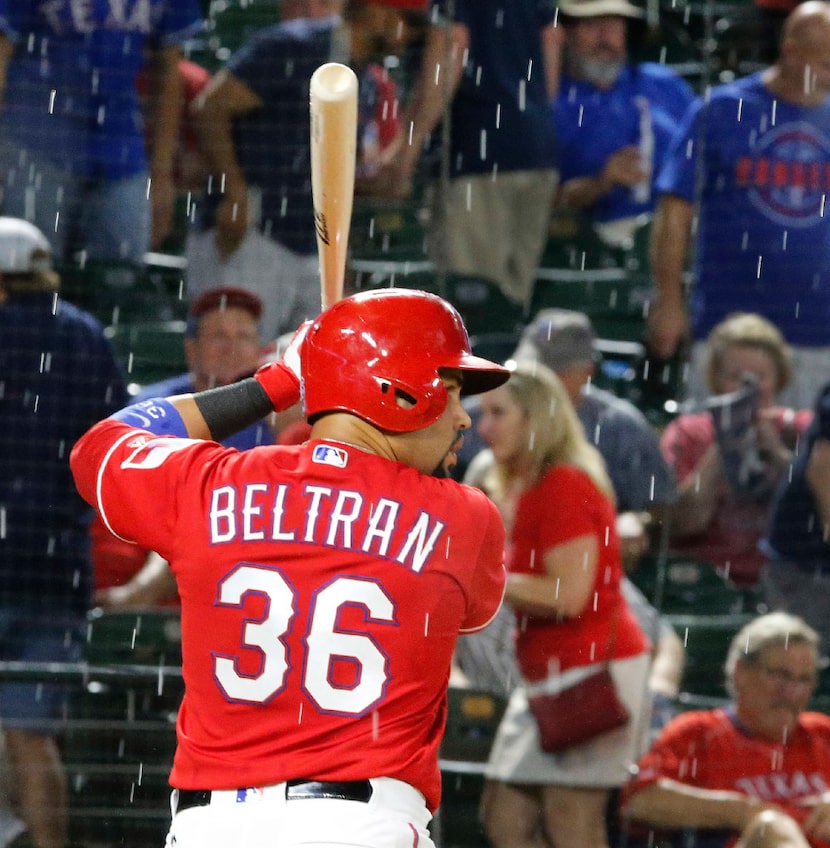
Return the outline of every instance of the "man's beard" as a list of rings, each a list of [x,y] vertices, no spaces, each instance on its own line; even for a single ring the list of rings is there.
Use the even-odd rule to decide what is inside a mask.
[[[601,89],[607,89],[613,86],[625,66],[625,59],[613,60],[605,60],[591,59],[579,56],[571,52],[568,57],[569,64],[576,71],[573,75],[582,80],[590,83]]]

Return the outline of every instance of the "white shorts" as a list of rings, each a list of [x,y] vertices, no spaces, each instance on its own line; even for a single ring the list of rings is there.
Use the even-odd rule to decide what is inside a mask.
[[[166,842],[167,848],[291,848],[298,846],[310,848],[435,848],[427,828],[431,817],[422,795],[409,784],[390,778],[372,778],[371,798],[367,801],[320,798],[286,798],[286,783],[280,783],[256,789],[212,791],[209,802],[176,812],[179,795],[174,789],[171,798],[172,821]]]
[[[537,725],[528,704],[526,687],[522,684],[513,691],[492,747],[486,773],[489,779],[515,784],[548,785],[584,788],[609,788],[621,786],[629,777],[633,766],[648,744],[650,717],[650,700],[647,683],[651,655],[645,653],[634,657],[610,662],[610,667],[619,695],[632,717],[627,725],[599,736],[588,742],[555,754],[543,752],[540,747]],[[598,664],[566,671],[560,676],[563,686],[571,685],[597,669]]]

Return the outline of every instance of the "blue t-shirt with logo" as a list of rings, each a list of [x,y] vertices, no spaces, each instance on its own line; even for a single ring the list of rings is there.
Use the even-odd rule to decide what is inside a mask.
[[[654,206],[654,193],[652,187],[675,134],[694,96],[691,86],[670,69],[655,63],[641,63],[625,66],[611,89],[603,90],[563,73],[559,94],[552,106],[561,150],[561,181],[599,174],[612,154],[628,145],[637,145],[651,168],[651,178],[641,193],[629,187],[618,186],[598,200],[588,212],[596,222],[606,222],[650,212]]]
[[[830,185],[830,97],[813,109],[775,99],[766,89],[759,73],[713,89],[708,100],[698,98],[690,109],[657,182],[657,190],[693,201],[700,195],[698,233],[695,251],[695,284],[690,305],[694,338],[703,339],[730,311],[757,311],[778,326],[790,344],[802,346],[830,345],[830,218],[824,206]]]
[[[203,25],[198,0],[37,0],[0,0],[0,31],[12,40],[15,49],[9,66],[2,119],[3,131],[16,146],[25,148],[83,176],[111,180],[135,175],[146,169],[143,122],[136,86],[136,76],[145,63],[145,48],[180,44],[200,31]]]

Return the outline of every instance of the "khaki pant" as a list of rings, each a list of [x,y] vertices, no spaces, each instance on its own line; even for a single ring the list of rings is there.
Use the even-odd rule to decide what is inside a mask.
[[[433,198],[429,245],[430,257],[438,267],[449,272],[478,277],[495,282],[509,299],[524,307],[529,307],[541,255],[547,242],[552,201],[558,182],[558,174],[554,169],[507,172],[497,175],[468,175],[451,180],[444,190],[436,189]]]

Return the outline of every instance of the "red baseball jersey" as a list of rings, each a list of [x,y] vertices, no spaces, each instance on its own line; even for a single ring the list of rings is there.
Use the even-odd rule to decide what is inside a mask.
[[[737,722],[729,710],[715,709],[681,714],[666,726],[648,753],[640,760],[638,776],[624,789],[623,803],[632,794],[664,777],[704,789],[735,791],[778,805],[798,821],[803,821],[810,811],[798,804],[799,800],[824,793],[830,789],[830,717],[819,713],[803,713],[785,745],[750,736]],[[817,848],[829,848],[827,843],[811,838],[810,843]]]
[[[90,430],[73,449],[72,464],[80,493],[96,507],[111,531],[167,558],[176,576],[182,605],[184,697],[177,721],[178,744],[171,776],[172,786],[191,789],[227,789],[266,785],[290,779],[352,780],[384,776],[403,780],[420,790],[434,811],[441,795],[437,755],[446,719],[446,689],[456,636],[485,627],[498,611],[504,587],[504,528],[494,505],[478,491],[337,442],[314,440],[303,445],[264,447],[241,453],[212,442],[154,436],[109,419]]]

